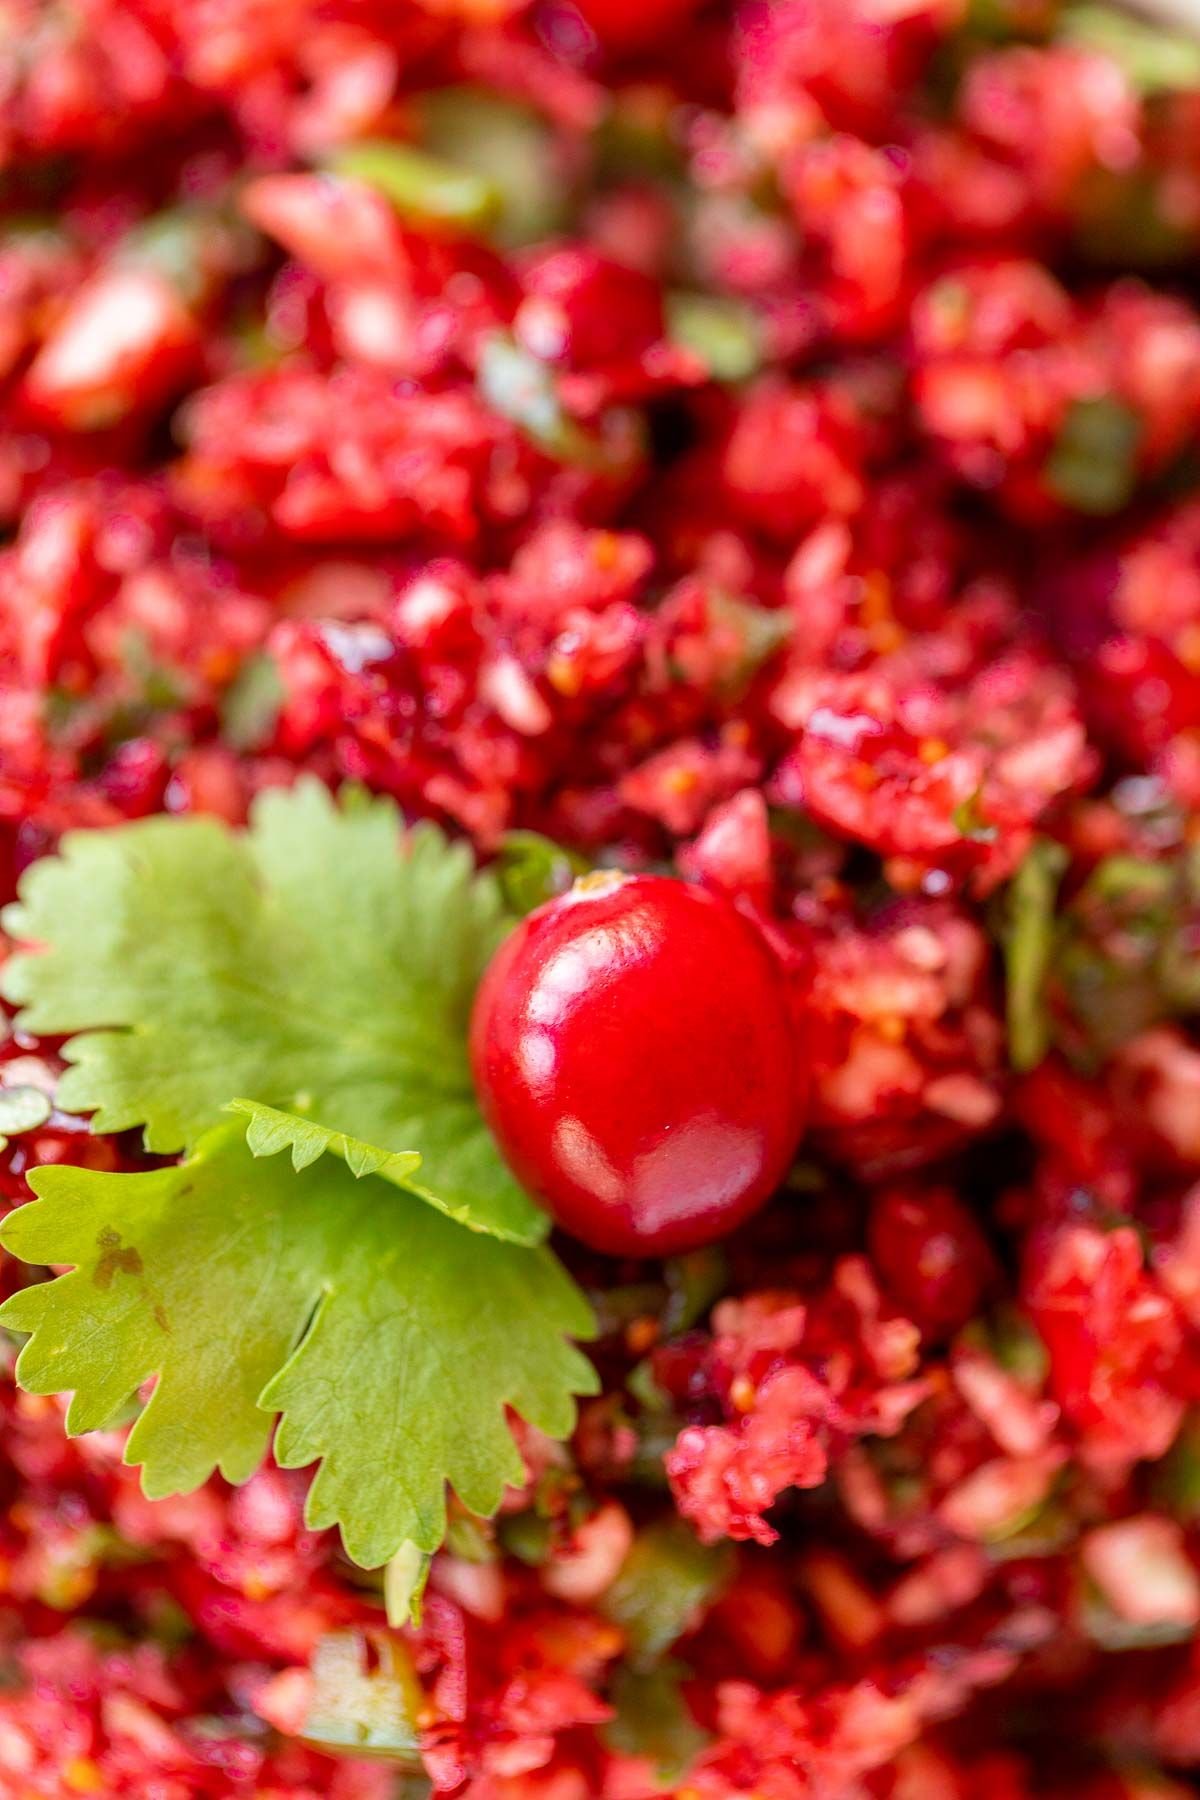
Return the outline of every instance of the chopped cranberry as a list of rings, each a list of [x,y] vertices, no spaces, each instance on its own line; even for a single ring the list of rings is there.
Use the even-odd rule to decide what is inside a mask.
[[[531,261],[524,274],[525,295],[513,320],[516,336],[532,354],[545,360],[583,367],[641,353],[663,333],[663,301],[658,284],[646,275],[588,251],[574,248],[550,250]]]

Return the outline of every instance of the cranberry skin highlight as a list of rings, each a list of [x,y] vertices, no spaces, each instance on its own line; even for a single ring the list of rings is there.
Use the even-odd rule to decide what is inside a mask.
[[[471,1065],[483,1112],[512,1170],[566,1231],[595,1249],[615,1255],[663,1255],[715,1241],[765,1202],[786,1172],[802,1128],[806,1083],[784,970],[757,927],[723,898],[667,877],[613,874],[585,876],[570,893],[530,913],[497,953],[478,990],[471,1025]]]

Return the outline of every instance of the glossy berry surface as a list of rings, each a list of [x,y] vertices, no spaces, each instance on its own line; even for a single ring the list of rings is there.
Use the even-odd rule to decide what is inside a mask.
[[[565,1230],[597,1250],[620,1255],[666,1254],[712,1242],[749,1216],[779,1184],[794,1150],[803,1121],[803,1075],[782,969],[755,926],[725,900],[667,877],[587,876],[570,893],[531,913],[504,944],[484,977],[476,1000],[471,1031],[472,1068],[484,1113],[513,1170]]]

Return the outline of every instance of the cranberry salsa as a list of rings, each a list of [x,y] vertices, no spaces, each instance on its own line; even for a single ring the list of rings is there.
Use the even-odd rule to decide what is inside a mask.
[[[1200,1777],[1200,52],[1175,7],[1027,0],[0,0],[0,1800],[1186,1800]]]

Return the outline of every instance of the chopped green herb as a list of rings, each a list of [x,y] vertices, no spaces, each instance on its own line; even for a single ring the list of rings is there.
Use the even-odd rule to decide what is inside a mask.
[[[476,230],[489,224],[498,214],[502,199],[493,184],[478,172],[405,143],[382,140],[362,141],[340,147],[329,160],[332,172],[367,182],[385,195],[403,216],[417,223]]]
[[[600,1603],[606,1615],[625,1630],[631,1657],[640,1662],[654,1662],[696,1623],[706,1606],[715,1599],[733,1571],[729,1546],[704,1547],[682,1521],[675,1519],[647,1527],[635,1540],[614,1582]]]
[[[590,866],[586,859],[534,831],[509,831],[501,841],[498,863],[498,877],[504,900],[512,912],[522,916],[547,901],[567,891],[576,877],[587,872]]]
[[[506,334],[494,333],[484,344],[477,365],[477,385],[484,400],[501,416],[516,424],[542,452],[562,462],[601,472],[619,472],[641,449],[634,414],[611,408],[597,430],[585,428],[562,407],[553,369]]]
[[[528,1566],[540,1567],[548,1560],[552,1543],[552,1528],[550,1522],[532,1509],[505,1517],[500,1524],[499,1531],[501,1543],[506,1551]]]
[[[1136,16],[1123,8],[1098,4],[1068,6],[1058,24],[1059,39],[1107,56],[1121,68],[1137,91],[1146,95],[1190,90],[1200,85],[1200,43],[1194,34]]]
[[[1055,942],[1055,906],[1059,884],[1068,862],[1067,852],[1059,845],[1045,838],[1034,843],[1010,884],[1006,898],[1003,934],[1007,974],[1007,1015],[1010,1056],[1014,1067],[1024,1072],[1037,1066],[1049,1048],[1050,1030],[1045,1004],[1044,991]]]
[[[277,662],[268,654],[262,653],[246,659],[223,697],[221,707],[221,728],[224,739],[233,749],[243,752],[261,749],[273,735],[284,697],[284,689]]]
[[[972,794],[955,808],[952,817],[956,828],[964,838],[977,843],[995,842],[997,835],[996,827],[990,823],[982,809],[980,793]]]
[[[633,1367],[626,1380],[626,1389],[645,1412],[661,1414],[670,1410],[670,1397],[659,1385],[655,1378],[651,1358],[644,1358]]]
[[[1118,511],[1131,499],[1136,483],[1138,451],[1142,434],[1141,420],[1133,410],[1111,395],[1072,402],[1044,470],[1047,486],[1060,501],[1087,515],[1105,516]]]
[[[478,383],[484,399],[502,416],[517,424],[540,448],[566,462],[588,463],[595,459],[596,447],[585,431],[562,409],[553,371],[529,351],[502,334],[494,334],[484,346],[478,365]]]
[[[740,689],[794,637],[795,619],[789,608],[767,608],[717,592],[708,597],[708,611],[711,624],[735,638],[740,646],[740,653],[729,684],[733,690]]]
[[[761,331],[757,317],[749,307],[740,302],[698,293],[677,293],[669,297],[667,311],[669,335],[676,343],[693,352],[702,360],[713,379],[728,382],[744,381],[757,372],[762,362]]]
[[[148,635],[140,628],[131,628],[123,634],[121,642],[121,659],[126,673],[137,688],[137,704],[148,714],[171,711],[189,704],[190,694],[185,675],[155,657]]]
[[[609,1747],[627,1756],[644,1758],[653,1763],[658,1780],[674,1787],[710,1739],[689,1710],[681,1688],[682,1669],[669,1661],[650,1671],[637,1671],[623,1667],[617,1671],[610,1694],[616,1715],[604,1730]]]
[[[422,145],[432,154],[483,182],[492,196],[486,222],[494,239],[508,247],[548,237],[565,222],[571,205],[570,183],[556,156],[554,134],[545,120],[533,109],[492,90],[463,85],[430,91],[417,96],[414,105]]]
[[[668,1259],[664,1270],[668,1286],[668,1298],[663,1321],[665,1331],[671,1336],[688,1330],[702,1319],[727,1285],[729,1274],[726,1258],[718,1246],[710,1246]]]
[[[445,1546],[448,1552],[463,1561],[478,1564],[495,1562],[497,1554],[494,1537],[486,1521],[471,1513],[458,1510],[450,1518],[445,1537]]]
[[[221,261],[227,260],[231,242],[228,227],[203,208],[183,206],[164,210],[138,223],[124,235],[116,249],[116,257],[120,262],[151,269],[170,284],[189,306],[202,303],[210,287],[214,249],[221,248]]]
[[[1156,861],[1125,855],[1113,856],[1099,863],[1074,897],[1061,920],[1054,972],[1070,1017],[1090,1054],[1105,1056],[1120,1042],[1162,1019],[1190,1013],[1200,1007],[1200,956],[1196,953],[1200,926],[1200,861],[1193,851]]]

